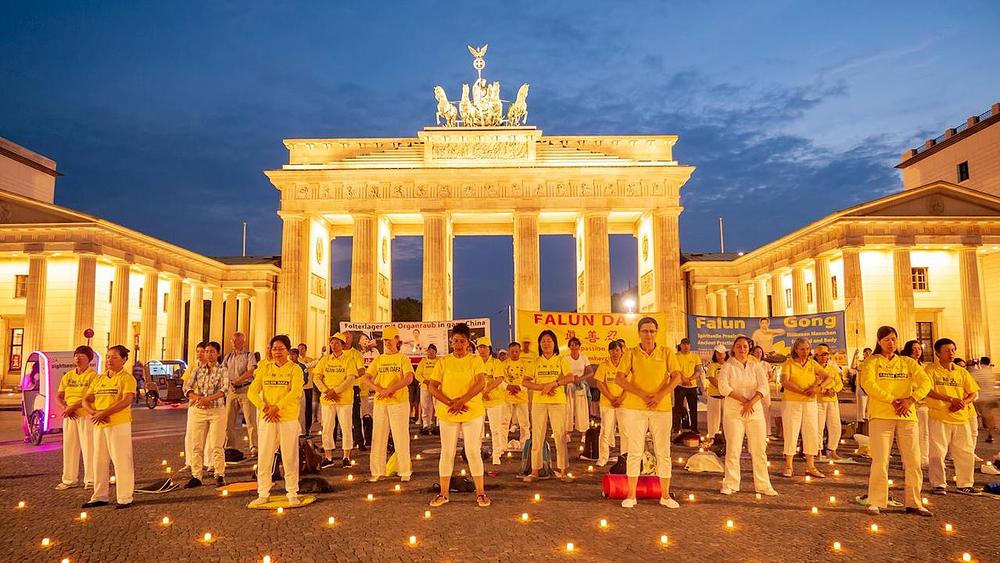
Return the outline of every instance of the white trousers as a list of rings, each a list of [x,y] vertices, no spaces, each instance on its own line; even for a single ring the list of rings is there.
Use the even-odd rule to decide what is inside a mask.
[[[565,423],[565,432],[568,434],[575,430],[582,433],[587,431],[589,427],[589,401],[586,389],[580,390],[567,391]]]
[[[928,425],[929,443],[929,480],[931,485],[937,487],[947,485],[947,481],[945,465],[945,454],[950,451],[954,463],[956,478],[956,486],[961,487],[972,487],[974,483],[975,456],[971,430],[968,424],[949,424],[931,418]]]
[[[920,458],[921,466],[927,465],[929,461],[930,442],[929,441],[929,409],[927,406],[917,405],[917,411],[919,438]]]
[[[566,470],[568,459],[568,449],[564,439],[565,433],[565,420],[566,408],[564,404],[541,403],[536,401],[531,404],[532,429],[531,436],[532,443],[531,456],[531,465],[533,472],[541,469],[543,460],[542,451],[542,445],[546,439],[549,426],[551,426],[556,449],[556,467],[561,471]]]
[[[888,499],[888,468],[893,439],[895,438],[902,459],[905,477],[904,492],[904,506],[917,508],[922,506],[920,494],[923,477],[920,465],[920,452],[917,422],[904,420],[869,419],[870,445],[872,461],[870,468],[868,491],[868,498],[870,505],[882,509],[886,508]]]
[[[337,419],[339,420],[342,433],[342,444],[344,452],[350,452],[353,447],[353,404],[349,403],[345,405],[321,403],[321,436],[323,449],[329,451],[335,449],[334,431]]]
[[[237,421],[239,412],[243,414],[250,449],[257,447],[257,428],[258,420],[256,407],[250,401],[247,396],[247,389],[243,387],[240,391],[227,393],[226,401],[228,445],[231,448],[239,449],[242,443],[237,435],[238,426]]]
[[[193,478],[201,479],[206,458],[211,461],[216,476],[225,476],[225,465],[224,446],[226,438],[226,420],[227,414],[225,405],[215,408],[205,409],[193,407],[187,409],[186,443],[190,442],[192,450],[189,462]]]
[[[76,411],[80,414],[76,419],[63,418],[63,463],[62,484],[73,485],[79,483],[79,470],[81,454],[82,453],[84,472],[84,483],[92,485],[94,481],[93,468],[93,442],[94,426],[90,418],[81,410]]]
[[[599,438],[599,446],[598,465],[602,465],[607,463],[609,459],[611,450],[615,447],[616,435],[616,430],[621,434],[621,446],[619,451],[627,450],[628,444],[627,434],[623,420],[623,409],[602,404],[600,405],[601,427]]]
[[[93,450],[94,490],[91,500],[108,502],[110,498],[109,492],[110,484],[109,463],[114,465],[116,481],[116,499],[119,504],[128,504],[133,501],[134,487],[134,472],[131,429],[131,421],[112,425],[94,425]]]
[[[420,389],[420,400],[421,422],[423,428],[429,428],[433,426],[435,422],[435,400],[431,394],[427,385],[425,384],[421,384]]]
[[[740,414],[742,405],[734,399],[726,398],[723,407],[723,417],[722,424],[726,441],[725,473],[722,486],[737,492],[740,488],[741,476],[740,460],[745,436],[752,462],[754,485],[755,491],[762,493],[772,488],[769,478],[766,453],[767,439],[766,420],[763,413],[763,404],[754,411],[750,417],[745,418]]]
[[[301,432],[301,425],[298,419],[275,422],[268,422],[261,418],[258,422],[257,427],[259,434],[257,478],[258,484],[258,497],[267,499],[273,484],[272,477],[274,456],[277,451],[281,451],[282,466],[284,471],[284,481],[287,497],[291,499],[297,496],[299,475],[299,454],[298,437]]]
[[[782,415],[784,450],[784,456],[792,456],[796,454],[797,441],[800,433],[802,437],[802,450],[805,455],[817,455],[819,447],[817,401],[789,401],[782,401]]]
[[[507,439],[509,432],[509,428],[504,426],[504,403],[499,405],[487,408],[486,412],[489,423],[492,449],[492,462],[499,463],[502,455],[506,449]]]
[[[817,402],[817,429],[820,449],[823,449],[823,432],[825,427],[827,434],[826,449],[835,452],[839,445],[842,433],[842,428],[839,405],[839,401],[825,401],[823,402]]]
[[[529,413],[529,405],[526,403],[507,403],[507,409],[508,417],[506,418],[508,431],[510,427],[514,424],[518,425],[519,435],[519,440],[522,445],[531,435],[531,425]]]
[[[465,450],[471,477],[482,477],[484,473],[484,467],[481,453],[484,418],[480,417],[469,421],[461,422],[454,422],[438,419],[440,431],[441,449],[439,464],[439,476],[443,477],[452,475],[454,468],[459,432],[463,437],[463,445]]]
[[[721,428],[723,414],[722,413],[724,399],[709,396],[707,399],[707,432],[710,437],[718,434]]]
[[[398,463],[398,473],[400,477],[409,477],[412,473],[409,445],[409,402],[390,404],[373,404],[373,432],[370,456],[370,468],[372,476],[379,477],[386,475],[386,465],[388,438],[391,431]]]
[[[672,411],[653,411],[623,408],[622,420],[628,439],[628,454],[626,472],[627,477],[638,477],[641,469],[641,463],[645,448],[645,439],[647,430],[651,433],[656,461],[657,476],[661,478],[670,478],[672,473],[672,467],[670,455],[670,437],[672,426]]]

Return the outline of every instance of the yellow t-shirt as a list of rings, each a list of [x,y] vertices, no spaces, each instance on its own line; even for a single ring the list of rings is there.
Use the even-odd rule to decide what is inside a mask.
[[[344,353],[353,356],[359,368],[364,368],[364,360],[362,355],[358,349],[351,347],[353,348],[345,348]],[[358,377],[355,381],[353,386],[360,389],[363,384],[362,379]]]
[[[86,394],[93,380],[97,375],[95,371],[89,367],[82,374],[77,372],[77,368],[72,368],[64,374],[59,384],[58,392],[63,393],[65,402],[69,407],[81,401]]]
[[[507,385],[513,385],[519,387],[519,392],[515,394],[505,391],[503,393],[505,401],[510,404],[524,404],[528,402],[528,396],[527,389],[523,386],[524,377],[528,369],[528,365],[524,360],[520,358],[516,361],[509,359],[503,363],[503,376]]]
[[[711,397],[719,398],[721,394],[717,386],[712,384],[708,378],[710,377],[715,378],[717,382],[718,380],[719,373],[723,364],[720,363],[714,362],[709,363],[705,375],[705,386],[706,394]]]
[[[616,382],[617,372],[622,369],[627,369],[624,356],[619,361],[618,365],[613,364],[610,359],[603,361],[598,367],[594,377],[596,381],[604,382],[610,392],[613,396],[617,397],[621,394],[623,390],[620,385]],[[601,392],[600,405],[608,407],[612,407],[611,398],[607,395]]]
[[[629,352],[627,360],[630,369],[626,371],[629,383],[647,392],[655,392],[671,377],[671,373],[680,371],[681,367],[673,351],[663,346],[656,346],[651,354],[648,354],[638,345]],[[649,409],[641,397],[628,392],[621,407],[630,409],[641,410],[670,411],[672,406],[673,393],[667,393],[654,409]]]
[[[901,417],[897,415],[891,403],[895,400],[910,397],[919,400],[924,399],[933,385],[923,367],[911,358],[896,354],[888,360],[882,354],[872,354],[862,365],[860,380],[862,387],[869,396],[868,413],[870,419],[901,420],[917,421],[916,406],[911,407],[907,416]]]
[[[836,395],[830,397],[823,395],[817,395],[819,402],[838,402],[839,398],[836,394],[843,390],[844,384],[841,372],[838,368],[832,361],[828,361],[827,366],[820,366],[831,379],[823,387],[824,390],[832,389]]]
[[[419,383],[425,383],[440,359],[440,357],[431,358],[426,357],[420,361],[415,371],[415,377]]]
[[[280,367],[272,361],[259,363],[254,372],[254,378],[248,390],[248,398],[261,412],[265,405],[275,405],[279,407],[279,417],[281,421],[297,420],[299,415],[299,407],[300,399],[303,395],[303,380],[301,368],[295,363],[290,360]],[[264,423],[262,411],[259,416],[259,421]]]
[[[788,380],[799,388],[805,389],[810,387],[817,383],[821,378],[825,376],[825,372],[821,366],[811,358],[807,359],[804,365],[789,357],[782,365],[782,378],[787,377]],[[784,401],[807,402],[816,401],[818,396],[809,396],[792,391],[786,387],[782,398]]]
[[[381,387],[386,388],[396,385],[409,375],[413,375],[413,368],[408,356],[398,352],[391,354],[383,354],[377,357],[368,367],[367,374],[372,377],[375,384]],[[387,399],[379,399],[376,394],[375,404],[392,404],[405,403],[409,401],[408,386],[403,386]]]
[[[484,363],[481,357],[477,353],[476,357],[478,363],[475,364],[478,370],[485,375],[485,384],[488,388],[498,378],[503,377],[503,366],[501,362],[494,357],[490,357]],[[495,407],[504,404],[504,390],[499,386],[490,391],[488,399],[484,388],[483,399],[483,403],[485,407]]]
[[[450,398],[459,398],[465,395],[475,383],[478,374],[482,373],[481,368],[482,361],[477,355],[470,353],[460,358],[450,354],[439,359],[428,378],[441,383],[441,391]],[[484,417],[485,409],[481,394],[476,394],[465,404],[468,410],[460,414],[449,413],[447,405],[440,401],[436,401],[435,414],[439,419],[451,422],[464,422]]]
[[[348,380],[354,385],[358,377],[358,370],[362,368],[355,355],[343,351],[339,358],[329,354],[324,355],[312,370],[313,379],[326,388],[336,390],[342,388]],[[353,395],[348,388],[341,392],[338,401],[328,400],[321,392],[321,404],[331,405],[335,404],[344,405],[353,404]]]
[[[952,364],[947,368],[942,367],[938,361],[928,365],[925,369],[933,384],[933,391],[953,398],[964,399],[967,394],[979,391],[980,386],[965,368]],[[966,424],[975,413],[972,403],[957,412],[949,411],[950,403],[941,400],[928,397],[926,401],[930,417],[942,422],[952,424]]]
[[[695,353],[690,351],[686,353],[677,352],[675,356],[681,368],[682,377],[679,386],[687,388],[697,388],[697,380],[694,376],[697,366],[701,365],[701,358]]]
[[[129,371],[123,369],[118,372],[107,371],[101,375],[95,375],[87,392],[94,395],[94,410],[101,411],[108,408],[123,398],[127,394],[136,392],[136,380]],[[108,426],[131,422],[131,403],[123,409],[111,415],[106,424]]]
[[[524,380],[531,381],[539,385],[545,385],[557,381],[572,371],[566,356],[554,355],[549,358],[538,356],[532,369],[525,369]],[[564,386],[559,384],[554,390],[554,394],[546,395],[538,391],[534,393],[533,401],[540,404],[565,404],[566,400]]]

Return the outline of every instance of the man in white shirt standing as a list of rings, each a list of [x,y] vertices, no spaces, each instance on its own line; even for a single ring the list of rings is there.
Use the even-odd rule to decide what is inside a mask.
[[[566,386],[567,399],[566,404],[566,430],[565,441],[570,442],[573,429],[584,434],[589,428],[589,389],[586,380],[593,374],[589,359],[581,351],[581,341],[575,336],[568,339],[569,353],[566,357],[572,370],[574,382]]]
[[[226,398],[228,442],[226,447],[239,449],[240,441],[236,433],[238,412],[243,414],[249,445],[249,452],[250,456],[256,455],[257,422],[256,409],[247,397],[249,387],[253,380],[254,372],[257,365],[256,359],[252,352],[246,349],[246,337],[242,332],[237,332],[232,335],[232,349],[225,357],[222,363],[222,367],[228,378],[232,389]]]

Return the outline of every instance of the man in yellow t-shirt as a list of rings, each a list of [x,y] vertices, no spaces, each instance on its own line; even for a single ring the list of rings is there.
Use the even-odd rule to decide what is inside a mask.
[[[482,392],[482,398],[489,424],[492,449],[492,465],[500,465],[502,453],[506,450],[507,434],[503,431],[504,407],[505,403],[503,390],[499,387],[504,383],[503,376],[503,366],[492,354],[492,343],[488,337],[480,337],[476,342],[477,363],[475,364],[484,377],[484,388]]]
[[[516,422],[519,432],[519,442],[523,445],[531,434],[531,427],[528,402],[528,392],[523,382],[526,371],[529,363],[521,356],[521,345],[517,342],[511,342],[508,347],[508,360],[503,364],[504,382],[504,398],[510,411],[510,418],[505,418],[507,431],[503,434],[508,434],[512,424]]]
[[[435,401],[428,387],[428,377],[433,371],[439,359],[436,345],[432,343],[426,347],[426,356],[420,361],[415,372],[415,377],[420,384],[420,413],[421,427],[420,434],[425,435],[430,435],[435,424]]]
[[[75,367],[67,371],[60,380],[56,402],[62,410],[63,446],[63,470],[61,482],[56,486],[56,490],[65,490],[79,486],[79,469],[81,453],[83,458],[84,474],[83,486],[88,489],[94,485],[92,446],[94,427],[92,422],[82,409],[82,402],[93,380],[97,375],[90,365],[95,355],[93,350],[88,346],[78,346],[74,353]]]
[[[690,339],[685,337],[680,341],[679,350],[675,355],[681,368],[681,381],[674,391],[674,398],[672,427],[675,432],[680,432],[686,403],[692,430],[700,434],[698,422],[698,382],[703,371],[701,359],[697,354],[691,351]]]
[[[377,482],[386,472],[386,461],[388,438],[391,431],[398,463],[398,470],[401,482],[409,482],[412,472],[409,446],[409,407],[408,386],[414,375],[412,365],[408,357],[398,351],[399,336],[397,327],[389,326],[383,329],[382,334],[384,353],[379,356],[368,367],[363,381],[376,392],[373,410],[373,431],[370,460],[371,482]]]
[[[103,374],[94,377],[82,402],[82,409],[90,416],[94,426],[93,444],[94,468],[94,491],[89,501],[83,504],[83,508],[88,508],[108,505],[110,500],[110,486],[109,463],[113,463],[115,468],[117,509],[129,508],[133,503],[134,483],[134,468],[132,450],[131,421],[131,406],[136,390],[136,379],[124,368],[130,354],[128,348],[117,344],[109,349],[106,357],[107,369]]]
[[[351,466],[351,452],[353,448],[353,422],[352,418],[354,385],[364,372],[357,356],[349,353],[345,349],[346,336],[339,332],[332,336],[329,343],[330,351],[321,358],[312,370],[313,383],[320,395],[321,425],[321,433],[325,459],[322,465],[325,468],[333,465],[333,451],[335,447],[334,429],[338,420],[341,428],[343,454],[342,467],[346,468]]]
[[[945,464],[945,454],[950,451],[955,467],[957,492],[965,494],[977,494],[974,485],[975,456],[973,439],[969,421],[974,415],[973,403],[978,397],[979,385],[966,369],[954,364],[956,345],[951,339],[943,338],[933,343],[937,361],[924,369],[932,381],[933,386],[927,396],[927,404],[929,408],[929,480],[936,494],[945,494],[947,487]]]

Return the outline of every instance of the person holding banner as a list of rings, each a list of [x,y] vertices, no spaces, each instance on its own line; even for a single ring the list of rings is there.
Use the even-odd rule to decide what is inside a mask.
[[[714,347],[711,360],[705,373],[705,386],[708,410],[707,433],[709,437],[713,437],[720,432],[722,417],[722,409],[724,398],[721,394],[718,387],[718,376],[721,368],[730,357],[724,345],[719,344]]]
[[[500,465],[502,453],[506,450],[507,436],[502,430],[504,414],[504,392],[498,387],[504,382],[503,375],[503,367],[497,359],[492,356],[492,347],[490,339],[484,336],[478,339],[476,345],[478,356],[475,364],[480,372],[484,377],[484,387],[482,391],[482,400],[489,423],[492,440],[492,465]]]
[[[637,503],[636,494],[642,458],[645,450],[645,437],[648,430],[652,435],[657,474],[660,479],[661,489],[660,505],[673,509],[679,508],[679,503],[669,496],[672,465],[670,450],[673,393],[681,378],[681,367],[673,351],[656,343],[658,324],[653,317],[643,317],[637,322],[640,344],[630,351],[627,376],[616,381],[625,391],[623,420],[628,440],[628,452],[626,473],[628,481],[628,495],[622,502],[623,508],[634,508]]]
[[[623,370],[629,368],[624,362],[624,348],[619,341],[612,341],[608,344],[609,358],[600,364],[595,375],[595,381],[600,392],[600,403],[601,425],[597,466],[603,467],[608,463],[611,449],[614,448],[616,427],[621,434],[621,446],[619,451],[626,451],[628,441],[622,418],[625,411],[621,408],[625,397],[624,389],[618,384],[619,378],[626,378]]]
[[[424,435],[428,435],[432,434],[435,423],[435,400],[428,387],[429,382],[428,377],[433,371],[435,366],[438,361],[436,344],[431,343],[426,348],[426,355],[423,360],[419,363],[415,373],[415,377],[420,383],[420,417],[421,427],[420,434]]]
[[[409,447],[409,411],[408,386],[414,376],[412,365],[408,357],[398,351],[399,334],[398,329],[392,325],[382,329],[384,352],[371,362],[363,379],[366,384],[376,393],[373,409],[373,428],[370,460],[371,482],[376,482],[385,475],[388,440],[390,433],[392,437],[398,462],[400,481],[410,482],[412,471]]]
[[[450,482],[456,454],[458,434],[462,434],[470,473],[475,484],[477,506],[488,507],[492,503],[484,488],[484,465],[480,454],[485,410],[483,403],[482,392],[486,385],[481,359],[470,352],[471,331],[465,323],[458,323],[453,327],[451,341],[453,352],[437,361],[433,371],[428,377],[428,389],[437,400],[436,411],[440,427],[441,449],[439,465],[440,492],[430,503],[430,507],[438,507],[449,502]],[[488,348],[488,344],[480,344],[481,348]]]
[[[803,338],[797,338],[793,343],[791,356],[783,365],[781,377],[784,394],[782,400],[782,419],[785,465],[783,477],[793,477],[793,460],[797,450],[797,445],[800,434],[802,438],[802,450],[806,459],[806,474],[818,478],[826,476],[815,467],[815,459],[819,449],[819,438],[817,398],[823,388],[829,384],[830,379],[826,371],[810,357],[811,342]]]
[[[566,398],[564,386],[574,381],[571,367],[565,357],[559,355],[558,342],[555,333],[547,328],[539,334],[538,340],[539,354],[534,360],[532,368],[526,371],[523,382],[525,387],[536,392],[531,407],[532,428],[531,473],[524,477],[524,482],[531,482],[538,479],[543,460],[542,451],[549,427],[551,426],[556,448],[557,476],[568,482],[570,480],[566,471],[568,462],[568,449],[564,437],[565,430]]]
[[[723,416],[723,425],[726,443],[725,473],[721,490],[723,495],[730,495],[740,491],[740,460],[745,436],[752,461],[755,492],[769,496],[779,495],[771,485],[767,468],[766,446],[767,440],[763,402],[770,391],[764,365],[750,356],[750,340],[744,336],[738,336],[732,345],[732,355],[718,371],[718,392],[724,397]]]
[[[823,461],[824,454],[834,461],[841,459],[837,452],[842,432],[839,404],[839,392],[843,390],[844,385],[840,369],[830,358],[831,353],[828,345],[821,344],[815,347],[814,358],[828,375],[828,383],[822,388],[818,398],[818,434],[821,456],[819,460]],[[824,428],[827,434],[826,449],[823,448],[823,439]]]
[[[524,383],[524,378],[528,362],[521,357],[521,345],[517,342],[511,342],[508,347],[508,359],[503,365],[505,388],[505,398],[510,414],[510,418],[505,418],[504,435],[508,435],[512,421],[516,420],[519,432],[519,442],[523,445],[531,434],[531,425],[529,416],[528,393]]]
[[[333,452],[335,447],[334,430],[337,420],[341,429],[343,456],[341,463],[344,468],[350,467],[353,444],[353,388],[358,378],[364,375],[364,368],[360,361],[360,357],[345,350],[346,336],[339,332],[330,337],[329,353],[324,355],[316,364],[312,372],[315,387],[320,394],[321,408],[321,432],[324,455],[323,468],[334,465]]]

